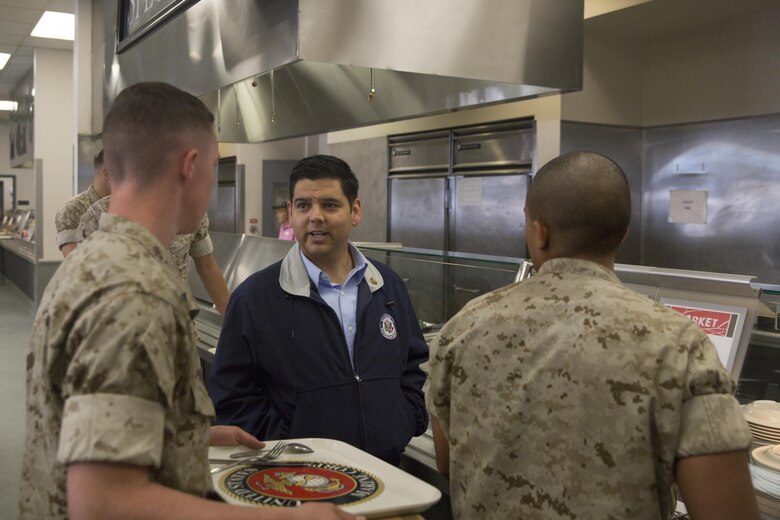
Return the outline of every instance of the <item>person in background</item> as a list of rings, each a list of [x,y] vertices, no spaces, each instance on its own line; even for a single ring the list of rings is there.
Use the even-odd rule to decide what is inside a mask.
[[[229,292],[223,275],[220,268],[213,255],[213,245],[208,231],[209,223],[208,215],[204,213],[197,230],[193,233],[178,234],[168,247],[178,269],[180,277],[189,285],[189,257],[191,256],[197,272],[217,311],[224,316],[229,296]],[[112,198],[108,196],[95,202],[84,213],[78,226],[77,235],[79,241],[84,240],[98,228],[101,214],[107,212]]]
[[[295,240],[295,234],[292,226],[289,222],[289,213],[288,204],[283,201],[276,203],[273,207],[276,219],[279,226],[278,238],[282,240]]]
[[[111,186],[107,170],[104,166],[103,155],[103,149],[94,157],[93,164],[94,168],[93,181],[89,188],[69,200],[64,207],[59,210],[55,217],[55,225],[57,232],[57,243],[63,257],[67,257],[80,241],[77,231],[81,217],[92,204],[111,193]]]
[[[613,272],[615,252],[627,233],[631,213],[629,185],[621,169],[607,157],[591,152],[573,152],[553,160],[540,169],[529,187],[525,205],[527,245],[538,275],[475,299],[445,325],[433,343],[427,404],[432,417],[438,468],[450,477],[453,509],[457,518],[604,518],[667,519],[674,513],[676,482],[692,519],[758,519],[758,511],[748,470],[746,451],[752,438],[733,394],[736,386],[719,361],[715,347],[691,320],[623,286]]]
[[[299,160],[290,175],[290,213],[297,241],[284,259],[249,277],[236,289],[230,299],[209,380],[209,390],[217,412],[217,423],[238,425],[249,432],[267,439],[317,437],[341,440],[396,465],[409,439],[426,431],[428,422],[422,389],[426,377],[419,365],[428,359],[428,351],[403,280],[385,265],[367,260],[349,241],[350,230],[361,222],[362,209],[358,194],[358,180],[347,163],[333,156],[317,155]]]
[[[218,154],[212,115],[199,99],[164,83],[140,83],[121,91],[108,112],[102,129],[106,164],[112,175],[113,195],[109,212],[102,215],[99,228],[63,261],[45,290],[32,332],[27,365],[27,426],[20,498],[20,519],[207,519],[252,519],[355,518],[330,504],[311,504],[289,509],[237,507],[203,498],[213,491],[207,456],[209,442],[259,447],[263,443],[237,428],[210,427],[215,412],[201,380],[200,365],[193,341],[191,320],[198,308],[176,272],[166,246],[178,234],[195,232],[210,200]]]

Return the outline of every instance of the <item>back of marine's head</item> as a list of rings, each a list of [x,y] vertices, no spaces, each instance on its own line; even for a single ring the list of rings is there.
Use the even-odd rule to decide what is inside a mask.
[[[556,245],[558,256],[600,256],[614,253],[626,235],[631,218],[631,202],[628,182],[621,168],[606,156],[590,151],[578,151],[562,155],[545,164],[533,178],[526,197],[526,207],[531,220],[538,220],[546,226]]]

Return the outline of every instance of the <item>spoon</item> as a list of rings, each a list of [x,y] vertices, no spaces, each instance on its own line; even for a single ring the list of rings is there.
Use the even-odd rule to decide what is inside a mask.
[[[293,442],[288,444],[284,449],[284,453],[303,454],[314,453],[313,449],[303,444]],[[229,456],[232,459],[240,459],[248,457],[252,457],[269,450],[265,449],[260,449],[258,450],[254,450],[242,452],[234,453]]]

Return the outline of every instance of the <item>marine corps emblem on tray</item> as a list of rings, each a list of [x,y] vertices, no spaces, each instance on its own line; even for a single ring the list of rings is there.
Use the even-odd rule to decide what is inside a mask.
[[[241,467],[225,474],[219,481],[219,493],[238,501],[254,505],[293,507],[307,501],[328,501],[341,506],[352,505],[376,498],[384,491],[384,485],[380,479],[357,468],[331,463],[307,461],[268,465],[257,464]]]

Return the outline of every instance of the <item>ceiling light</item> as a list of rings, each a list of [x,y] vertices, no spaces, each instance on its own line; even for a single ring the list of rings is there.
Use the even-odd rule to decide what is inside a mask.
[[[0,52],[0,70],[4,69],[11,55],[7,53]]]
[[[69,40],[73,41],[75,36],[75,14],[50,11],[45,11],[31,33],[31,36],[35,37],[55,39]]]
[[[16,110],[17,106],[17,102],[8,100],[0,100],[0,111],[12,111]]]

